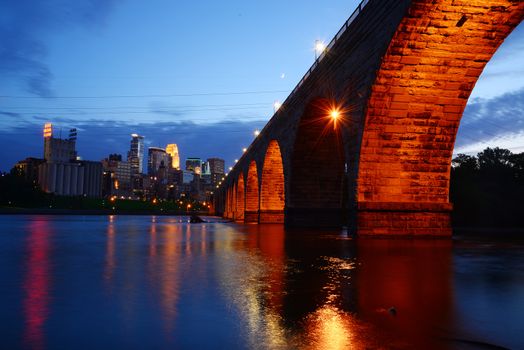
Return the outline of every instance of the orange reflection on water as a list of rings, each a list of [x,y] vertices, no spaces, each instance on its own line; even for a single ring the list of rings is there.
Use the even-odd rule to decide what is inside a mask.
[[[23,302],[25,320],[24,341],[33,349],[40,349],[44,348],[44,332],[43,328],[48,316],[49,311],[50,267],[49,257],[50,253],[50,230],[48,222],[35,217],[29,226],[29,236],[27,242],[27,251],[28,255],[27,266],[27,270],[23,286],[25,293],[25,298]]]
[[[335,307],[326,305],[308,316],[305,327],[305,333],[309,344],[303,344],[304,348],[315,349],[349,349],[354,347],[353,339],[353,329],[354,327],[351,316],[342,312]]]
[[[153,220],[152,226],[151,224],[150,234],[149,253],[150,257],[155,257],[157,254],[157,233],[156,224]]]
[[[115,237],[114,216],[109,216],[109,222],[107,226],[106,247],[106,251],[104,271],[104,277],[106,281],[111,281],[113,277],[116,262],[115,261]]]
[[[441,337],[438,333],[449,327],[453,300],[452,279],[452,242],[447,240],[388,240],[362,239],[357,242],[359,266],[357,271],[358,309],[359,316],[383,331],[393,335],[397,338],[425,348],[441,348],[445,345],[438,342]]]
[[[177,304],[180,292],[180,266],[182,259],[180,242],[182,235],[182,226],[178,224],[168,224],[162,226],[163,250],[161,254],[162,258],[160,262],[161,264],[158,277],[160,283],[161,297],[161,311],[163,315],[165,334],[169,337],[172,332],[177,312]]]

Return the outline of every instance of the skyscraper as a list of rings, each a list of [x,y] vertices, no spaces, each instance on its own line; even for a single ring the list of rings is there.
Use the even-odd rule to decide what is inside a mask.
[[[202,164],[202,160],[199,158],[187,158],[186,161],[186,170],[191,171],[195,173],[200,175],[201,171]]]
[[[164,149],[156,147],[148,147],[148,175],[157,175],[158,170],[162,165],[167,168],[171,162],[170,155],[166,153]]]
[[[177,145],[175,144],[168,144],[166,147],[166,153],[170,155],[171,157],[171,168],[179,170],[180,168],[180,159]]]
[[[132,138],[130,144],[130,150],[128,153],[128,162],[130,163],[132,175],[138,175],[143,173],[144,153],[144,137],[137,134],[131,134]]]
[[[207,161],[209,163],[209,167],[210,173],[224,174],[225,165],[225,161],[223,159],[217,158],[208,158]]]
[[[223,159],[217,158],[208,158],[207,161],[209,165],[209,171],[211,174],[211,182],[214,187],[220,180],[223,176],[224,174],[225,162]]]

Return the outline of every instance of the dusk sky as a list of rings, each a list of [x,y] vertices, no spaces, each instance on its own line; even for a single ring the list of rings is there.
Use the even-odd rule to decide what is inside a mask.
[[[213,1],[63,0],[32,1],[2,0],[0,7],[0,170],[7,171],[18,161],[29,156],[43,157],[42,129],[44,122],[52,122],[66,134],[70,126],[78,129],[78,152],[84,159],[99,160],[111,153],[127,154],[131,132],[145,135],[146,145],[164,147],[168,143],[177,143],[183,160],[187,157],[223,157],[228,167],[252,141],[254,129],[261,129],[273,114],[273,102],[284,100],[313,62],[315,39],[329,41],[357,6],[358,1],[347,0],[307,1]],[[517,152],[524,152],[524,28],[521,24],[510,36],[487,66],[472,94],[461,124],[455,151],[475,153],[489,146],[501,146]]]

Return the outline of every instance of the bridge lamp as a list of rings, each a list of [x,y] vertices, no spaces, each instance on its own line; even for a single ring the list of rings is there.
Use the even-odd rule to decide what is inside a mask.
[[[232,171],[233,169],[233,167],[229,167],[229,170]]]
[[[333,121],[334,125],[334,129],[336,129],[336,125],[338,120],[339,119],[341,114],[339,110],[337,109],[332,109],[329,114],[329,115]]]
[[[274,111],[275,112],[279,110],[282,105],[282,103],[278,101],[275,101],[273,105]]]
[[[321,40],[315,40],[315,44],[314,48],[315,52],[315,59],[316,59],[326,50],[326,46],[324,42]]]
[[[257,137],[260,133],[260,132],[258,129],[254,131],[254,136]]]
[[[233,160],[236,162],[234,163],[238,163],[238,159]]]
[[[247,148],[244,148],[242,150],[244,154],[247,150]]]

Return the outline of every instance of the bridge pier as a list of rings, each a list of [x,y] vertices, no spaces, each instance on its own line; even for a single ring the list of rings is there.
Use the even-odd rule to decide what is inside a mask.
[[[356,223],[356,234],[360,236],[371,235],[380,236],[378,235],[427,236],[433,236],[450,237],[452,233],[451,220],[450,216],[452,208],[451,203],[427,203],[405,202],[359,202],[358,205]]]
[[[341,208],[286,208],[285,213],[285,223],[286,227],[295,228],[299,228],[303,227],[310,228],[339,228],[345,225],[344,219],[346,216]]]
[[[284,211],[282,210],[260,210],[259,217],[259,223],[284,223]]]
[[[259,219],[259,212],[257,211],[247,211],[247,209],[244,213],[244,222],[247,223],[258,223]]]

